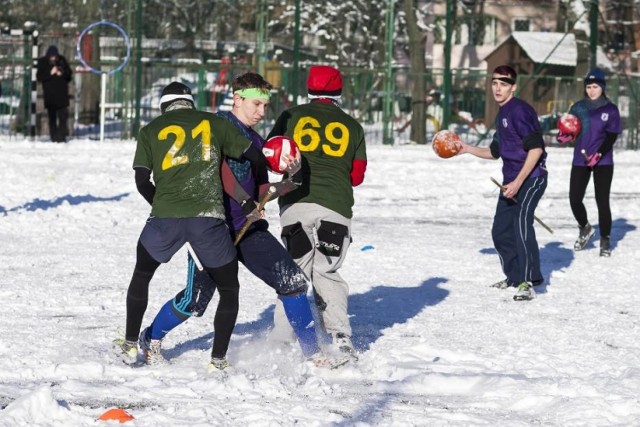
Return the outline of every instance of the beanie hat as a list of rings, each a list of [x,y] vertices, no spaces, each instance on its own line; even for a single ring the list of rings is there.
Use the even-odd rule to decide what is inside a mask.
[[[322,66],[312,66],[309,71],[307,82],[308,93],[310,97],[339,97],[341,94],[343,85],[340,71],[333,67],[321,65]]]
[[[59,54],[57,47],[54,45],[50,45],[47,49],[45,56],[47,57],[58,56]]]
[[[605,74],[604,71],[598,68],[594,68],[589,71],[585,77],[584,82],[585,87],[590,84],[596,84],[601,87],[604,92],[606,88]]]
[[[172,103],[177,100],[184,100],[189,101],[193,106],[194,100],[191,91],[189,87],[179,82],[174,81],[165,87],[162,91],[160,101],[160,108],[163,113],[168,106]]]

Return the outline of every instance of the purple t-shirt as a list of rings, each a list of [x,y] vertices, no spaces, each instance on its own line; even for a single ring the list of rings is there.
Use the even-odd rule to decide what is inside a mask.
[[[528,177],[538,177],[547,175],[545,167],[546,154],[542,140],[541,130],[537,115],[534,109],[524,101],[515,97],[500,107],[495,123],[496,129],[492,144],[492,153],[498,152],[503,161],[503,183],[508,183],[514,180],[524,165],[527,154],[525,147],[525,141],[530,140],[540,141],[540,145],[544,152],[539,161]]]
[[[587,157],[598,151],[605,139],[606,133],[621,134],[622,127],[619,110],[615,104],[609,102],[595,109],[589,110],[587,101],[583,99],[572,106],[569,112],[575,115],[579,118],[581,125],[581,131],[575,142],[573,161],[572,165],[577,166],[586,166],[586,160],[581,150],[585,150]],[[613,165],[613,150],[609,150],[601,159],[598,163],[600,165]]]
[[[223,160],[228,164],[236,179],[243,189],[252,197],[257,201],[259,188],[256,181],[255,172],[250,161],[245,159],[237,160],[227,157]],[[246,221],[246,216],[238,202],[237,202],[225,193],[223,198],[227,223],[235,230],[240,230]],[[233,122],[236,126],[252,143],[257,148],[261,150],[265,140],[257,133],[252,128],[248,127],[241,122],[230,112],[217,113],[218,116],[223,117]]]

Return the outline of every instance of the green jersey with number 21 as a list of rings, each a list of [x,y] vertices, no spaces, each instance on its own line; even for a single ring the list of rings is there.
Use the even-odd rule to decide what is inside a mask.
[[[251,143],[235,127],[230,121],[217,117],[211,113],[189,109],[180,109],[167,112],[156,118],[140,130],[133,166],[151,169],[156,188],[151,215],[162,218],[184,218],[205,216],[224,219],[220,165],[223,155],[239,159]]]

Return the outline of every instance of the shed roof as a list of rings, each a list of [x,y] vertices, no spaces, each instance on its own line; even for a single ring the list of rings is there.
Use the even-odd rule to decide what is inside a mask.
[[[538,32],[512,32],[509,36],[494,49],[485,59],[498,49],[505,43],[513,38],[516,42],[534,63],[545,63],[555,65],[574,67],[577,65],[577,47],[574,33]]]

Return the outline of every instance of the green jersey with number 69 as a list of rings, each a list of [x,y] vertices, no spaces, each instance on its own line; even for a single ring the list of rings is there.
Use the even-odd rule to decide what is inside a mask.
[[[179,109],[166,112],[153,120],[140,130],[133,166],[151,169],[156,189],[153,201],[151,215],[162,218],[184,218],[205,216],[224,219],[220,167],[222,156],[240,158],[251,143],[236,128],[232,123],[211,113],[189,109]]]
[[[352,218],[352,207],[354,203],[353,190],[350,175],[354,159],[366,161],[366,148],[363,128],[357,121],[337,106],[329,102],[313,101],[310,103],[295,107],[283,112],[277,120],[269,136],[284,135],[291,137],[296,143],[301,152],[303,181],[301,187],[278,198],[281,207],[294,203],[315,203],[332,210],[348,218]]]

